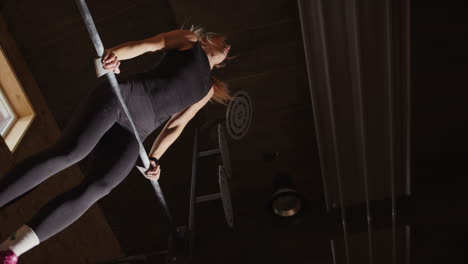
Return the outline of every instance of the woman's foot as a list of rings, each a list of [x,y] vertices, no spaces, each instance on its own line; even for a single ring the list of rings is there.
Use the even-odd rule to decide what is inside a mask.
[[[15,264],[18,262],[18,258],[17,256],[12,250],[8,249],[9,250],[4,250],[0,251],[0,264]]]

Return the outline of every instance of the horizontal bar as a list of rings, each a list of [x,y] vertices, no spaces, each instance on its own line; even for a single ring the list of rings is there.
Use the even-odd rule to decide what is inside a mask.
[[[214,194],[208,195],[196,197],[196,203],[199,203],[213,200],[220,199],[221,197],[221,193],[218,193]]]
[[[219,154],[221,153],[219,148],[217,149],[210,150],[198,152],[198,158],[206,157],[209,156]]]

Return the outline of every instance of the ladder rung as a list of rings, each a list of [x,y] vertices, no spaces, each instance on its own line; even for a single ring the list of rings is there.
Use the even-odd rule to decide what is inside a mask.
[[[217,149],[210,150],[198,152],[198,158],[205,157],[213,155],[220,154],[220,150],[219,148]]]
[[[214,194],[208,195],[196,197],[196,203],[199,203],[213,200],[220,199],[221,197],[221,193],[218,193]]]

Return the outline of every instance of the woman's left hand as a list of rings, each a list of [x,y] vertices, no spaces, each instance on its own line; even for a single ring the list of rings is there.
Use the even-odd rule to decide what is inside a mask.
[[[161,170],[160,165],[155,162],[154,160],[150,160],[150,167],[144,174],[147,179],[152,180],[158,180],[160,176]]]

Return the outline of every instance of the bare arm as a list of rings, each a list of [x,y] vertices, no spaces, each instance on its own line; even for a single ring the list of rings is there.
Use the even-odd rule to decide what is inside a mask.
[[[211,88],[207,95],[202,99],[196,103],[173,115],[166,124],[159,135],[154,142],[150,152],[149,156],[154,157],[158,159],[162,156],[169,147],[179,136],[187,124],[195,115],[209,100],[212,96],[214,92],[214,88]]]
[[[188,45],[189,42],[193,42],[197,40],[196,36],[193,32],[186,30],[174,30],[159,34],[153,37],[142,40],[136,41],[129,41],[109,49],[107,50],[113,52],[117,56],[118,60],[125,60],[133,58],[141,55],[148,52],[155,52],[161,50],[161,51],[175,49],[180,49]]]

